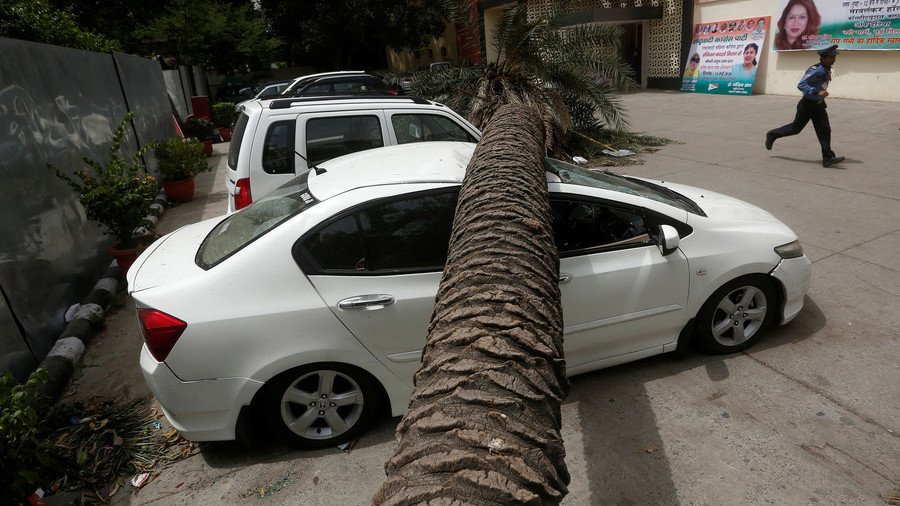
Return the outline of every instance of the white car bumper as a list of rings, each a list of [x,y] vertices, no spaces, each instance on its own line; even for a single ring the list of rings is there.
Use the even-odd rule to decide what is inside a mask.
[[[235,440],[235,430],[241,407],[250,403],[255,393],[263,386],[262,382],[244,378],[226,378],[192,381],[181,381],[165,363],[158,363],[144,345],[141,352],[140,365],[147,384],[161,405],[168,420],[187,440],[198,441]]]
[[[779,280],[784,288],[785,299],[781,325],[788,323],[798,315],[803,306],[804,298],[809,287],[811,276],[811,264],[808,258],[804,255],[796,258],[783,259],[770,274]]]

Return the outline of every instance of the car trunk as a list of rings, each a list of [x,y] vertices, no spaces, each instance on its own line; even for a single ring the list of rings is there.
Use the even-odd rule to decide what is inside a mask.
[[[197,265],[195,259],[197,248],[209,233],[224,217],[219,217],[183,227],[157,240],[154,244],[138,257],[128,274],[128,284],[130,292],[137,292],[201,274],[206,271]]]

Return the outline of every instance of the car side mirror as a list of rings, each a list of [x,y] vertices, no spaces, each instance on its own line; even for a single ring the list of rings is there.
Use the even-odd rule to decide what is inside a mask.
[[[666,256],[676,251],[679,245],[680,239],[678,232],[675,228],[669,225],[660,225],[659,230],[659,245],[662,255]]]

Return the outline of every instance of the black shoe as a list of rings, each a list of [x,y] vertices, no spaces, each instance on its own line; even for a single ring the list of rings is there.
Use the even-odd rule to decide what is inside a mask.
[[[772,134],[768,133],[766,135],[765,146],[767,150],[771,150],[776,139],[775,138]]]
[[[845,160],[845,157],[841,156],[834,156],[836,157],[825,158],[822,163],[823,167],[830,167],[833,165],[839,164]]]

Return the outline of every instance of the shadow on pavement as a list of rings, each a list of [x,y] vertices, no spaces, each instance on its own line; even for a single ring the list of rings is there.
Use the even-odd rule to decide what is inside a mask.
[[[336,447],[316,450],[306,450],[298,448],[289,443],[278,441],[262,433],[255,440],[244,443],[235,441],[200,443],[200,453],[206,464],[213,468],[231,468],[237,466],[246,466],[264,463],[271,463],[303,459],[314,459],[325,456],[343,453],[345,451]],[[394,438],[394,431],[401,418],[399,417],[381,419],[368,431],[354,443],[350,453],[354,451],[391,442]]]
[[[694,369],[703,367],[712,383],[726,380],[731,376],[724,356],[705,355],[691,350],[665,354],[571,378],[571,391],[564,404],[576,403],[581,433],[582,449],[567,444],[568,451],[577,450],[584,454],[585,477],[588,482],[590,504],[678,504],[678,498],[667,453],[650,397],[644,384]],[[826,318],[814,301],[807,297],[802,312],[787,326],[772,329],[750,351],[762,350],[798,342],[808,338],[825,326]]]

